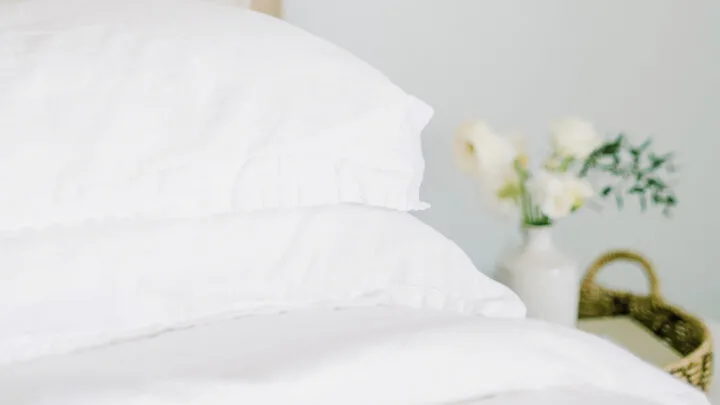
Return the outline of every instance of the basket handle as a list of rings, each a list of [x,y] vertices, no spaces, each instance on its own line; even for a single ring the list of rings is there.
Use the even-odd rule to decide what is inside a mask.
[[[652,266],[648,260],[639,254],[631,251],[623,250],[615,250],[606,253],[598,258],[590,267],[585,277],[582,282],[582,289],[584,290],[589,288],[595,283],[595,279],[600,270],[607,265],[615,261],[621,260],[633,262],[640,264],[649,280],[650,284],[650,296],[659,299],[661,298],[659,283],[657,276]]]

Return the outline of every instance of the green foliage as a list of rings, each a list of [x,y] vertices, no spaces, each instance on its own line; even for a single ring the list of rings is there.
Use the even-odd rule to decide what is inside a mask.
[[[644,212],[651,205],[660,208],[665,216],[670,216],[678,201],[674,192],[668,184],[662,179],[662,175],[675,172],[675,167],[672,161],[673,155],[667,154],[659,155],[651,151],[651,138],[637,146],[630,144],[624,135],[620,134],[617,138],[598,147],[585,161],[580,172],[580,177],[584,177],[594,171],[605,173],[610,175],[618,180],[615,184],[608,185],[601,190],[600,197],[607,198],[614,196],[618,209],[623,209],[625,197],[631,196],[638,199],[641,208]]]

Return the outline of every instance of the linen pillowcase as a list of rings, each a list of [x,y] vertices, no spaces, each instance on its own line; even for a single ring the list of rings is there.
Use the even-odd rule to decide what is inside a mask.
[[[231,212],[355,203],[406,211],[426,208],[418,196],[424,168],[419,136],[432,114],[432,109],[393,84],[387,77],[347,52],[282,21],[238,7],[194,0],[28,0],[0,5],[0,230],[114,217],[171,218]]]
[[[388,305],[493,317],[524,317],[525,307],[513,292],[477,271],[467,256],[453,243],[410,214],[385,209],[340,205],[329,207],[151,222],[121,221],[111,224],[19,232],[0,241],[0,364],[102,344],[230,316],[269,314],[300,308],[334,308]]]

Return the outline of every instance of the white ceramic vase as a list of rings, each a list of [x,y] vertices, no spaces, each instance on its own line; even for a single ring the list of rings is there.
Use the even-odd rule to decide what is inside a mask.
[[[529,227],[523,229],[524,239],[521,248],[500,263],[503,281],[523,300],[527,307],[529,318],[538,319],[574,328],[577,322],[579,294],[579,273],[573,261],[555,247],[552,237],[552,227]]]

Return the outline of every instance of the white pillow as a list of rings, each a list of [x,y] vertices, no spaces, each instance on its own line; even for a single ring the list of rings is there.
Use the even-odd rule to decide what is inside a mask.
[[[90,346],[192,324],[220,317],[269,313],[304,307],[351,307],[388,305],[438,310],[494,317],[523,317],[525,312],[523,304],[511,291],[477,271],[467,256],[453,243],[409,214],[385,209],[340,205],[330,208],[311,208],[273,212],[154,222],[131,222],[22,232],[0,240],[0,364]]]
[[[232,6],[188,0],[29,0],[0,6],[0,230],[81,221],[91,218],[128,217],[172,218],[217,213],[349,203],[358,203],[406,211],[426,208],[418,197],[424,167],[419,136],[432,114],[431,108],[399,89],[382,74],[341,49],[274,18]]]

